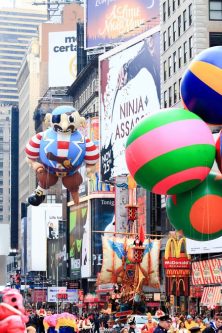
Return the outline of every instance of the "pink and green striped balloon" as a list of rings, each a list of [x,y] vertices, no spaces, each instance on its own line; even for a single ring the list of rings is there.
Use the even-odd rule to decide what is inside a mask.
[[[206,178],[210,171],[214,161],[215,155],[215,143],[211,132],[207,125],[203,120],[193,113],[180,108],[176,109],[166,109],[147,117],[134,127],[127,140],[125,153],[127,166],[129,171],[139,185],[152,192],[158,194],[178,194],[190,190],[199,184]]]

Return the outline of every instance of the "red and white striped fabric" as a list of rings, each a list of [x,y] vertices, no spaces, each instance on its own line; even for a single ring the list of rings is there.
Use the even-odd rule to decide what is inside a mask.
[[[194,285],[198,285],[203,284],[201,285],[212,284],[217,284],[222,283],[222,273],[221,269],[222,265],[222,259],[208,259],[210,260],[205,260],[192,263],[192,284]]]
[[[200,303],[200,305],[205,306],[209,307],[207,308],[214,307],[215,307],[221,304],[222,300],[222,295],[221,293],[222,287],[218,286],[213,286],[211,287],[206,287],[204,288],[202,297]]]
[[[86,138],[86,149],[85,160],[86,164],[95,165],[97,162],[99,158],[99,153],[98,149],[92,141],[88,138]]]
[[[40,143],[43,135],[42,131],[31,138],[26,146],[25,150],[26,156],[30,159],[35,160],[39,158]],[[97,162],[99,158],[99,153],[98,149],[92,141],[88,138],[86,138],[86,151],[84,161],[85,159],[86,164],[95,165]],[[63,135],[63,133],[58,133],[57,136],[58,141],[57,142],[57,156],[60,157],[67,157],[68,155],[69,148],[70,142],[70,136],[66,135]]]

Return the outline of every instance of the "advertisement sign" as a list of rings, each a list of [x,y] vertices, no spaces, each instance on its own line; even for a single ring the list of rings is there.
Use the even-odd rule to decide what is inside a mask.
[[[109,232],[115,231],[115,225],[114,198],[100,198],[96,199],[91,199],[91,210],[92,232],[92,276],[97,276],[101,269],[102,265],[102,236],[105,234],[95,231],[111,231]]]
[[[115,217],[116,225],[115,227],[117,232],[128,232],[128,217],[126,205],[128,204],[129,200],[128,185],[127,176],[117,176],[115,184],[116,184],[115,193],[115,199],[117,204],[115,206]]]
[[[59,32],[49,32],[49,37],[48,68],[48,83],[49,87],[53,87],[70,86],[76,78],[77,72],[77,50],[76,52],[77,44],[76,31],[63,31]]]
[[[46,271],[46,261],[47,255],[46,256],[47,245],[47,235],[49,238],[52,230],[58,230],[58,220],[62,218],[62,204],[51,203],[49,204],[42,204],[38,207],[30,206],[27,209],[27,271]],[[54,236],[51,237],[54,238]]]
[[[6,224],[1,223],[0,226],[0,235],[4,235],[4,237],[1,237],[0,246],[0,255],[8,255],[10,251],[10,227],[8,223]]]
[[[100,81],[100,122],[101,126],[100,133],[101,157],[101,172],[103,181],[109,181],[110,178],[129,173],[125,161],[125,146],[128,135],[134,126],[144,117],[154,112],[159,111],[160,107],[160,46],[159,28],[157,27],[132,41],[125,43],[99,57]]]
[[[188,277],[190,274],[190,269],[165,269],[165,276],[168,277]]]
[[[78,302],[78,290],[74,289],[68,289],[65,287],[48,287],[47,294],[47,302],[55,302],[55,303],[59,301],[66,302],[74,303]]]
[[[88,201],[81,203],[77,206],[72,206],[70,209],[70,228],[69,232],[70,242],[70,256],[71,270],[70,274],[72,279],[77,279],[81,277],[81,267],[83,263],[85,266],[89,266],[90,256],[90,238],[86,234],[88,235],[89,223],[88,218],[89,220],[88,213]],[[84,250],[86,246],[86,241],[88,241],[86,250]],[[83,247],[83,241],[84,243],[84,248]],[[82,238],[84,234],[84,239]]]
[[[49,280],[51,280],[52,283],[56,283],[57,281],[62,279],[62,280],[66,279],[67,275],[67,243],[66,228],[67,230],[66,223],[68,223],[64,220],[60,220],[59,223],[59,231],[58,238],[56,239],[48,239],[47,244],[47,276]]]
[[[195,285],[217,284],[222,284],[222,259],[208,259],[210,260],[205,260],[192,263],[192,284]]]
[[[222,252],[222,237],[220,237],[218,238],[213,240],[207,241],[197,241],[186,238],[187,253],[189,254],[193,254],[212,253],[218,253]]]
[[[158,0],[136,0],[132,1],[122,0],[86,0],[86,39],[85,44],[86,48],[92,48],[109,44],[120,43],[140,34],[159,24],[159,8],[160,4]]]

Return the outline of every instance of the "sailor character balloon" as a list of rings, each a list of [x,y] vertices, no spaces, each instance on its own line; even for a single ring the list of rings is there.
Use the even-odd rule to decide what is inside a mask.
[[[30,140],[25,149],[28,161],[36,173],[38,181],[38,187],[28,199],[29,204],[36,206],[40,205],[44,200],[49,188],[57,183],[59,177],[61,177],[63,185],[70,191],[73,200],[75,204],[79,204],[79,187],[82,182],[82,177],[78,170],[83,163],[86,162],[86,170],[88,178],[92,175],[99,157],[99,153],[97,148],[91,140],[80,133],[77,129],[85,125],[85,119],[71,106],[59,106],[54,109],[52,113],[46,114],[45,122],[49,125],[48,129],[33,136]]]

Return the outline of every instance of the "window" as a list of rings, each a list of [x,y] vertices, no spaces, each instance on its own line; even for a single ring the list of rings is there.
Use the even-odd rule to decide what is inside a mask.
[[[178,8],[180,5],[180,0],[178,0]]]
[[[187,13],[185,9],[183,12],[183,31],[186,31],[187,27]]]
[[[181,68],[182,62],[182,49],[180,46],[178,49],[178,64],[179,68]]]
[[[170,78],[172,74],[172,60],[171,55],[168,59],[168,74]]]
[[[164,91],[164,108],[167,108],[167,91]]]
[[[174,21],[173,24],[173,43],[176,39],[176,21]]]
[[[209,16],[210,20],[222,20],[222,0],[210,0],[209,3]]]
[[[173,88],[174,103],[174,105],[177,101],[177,88],[176,90],[177,86],[177,83],[174,83]]]
[[[210,47],[217,46],[221,46],[222,44],[222,32],[210,32],[209,38],[210,42]]]
[[[167,75],[166,65],[166,61],[165,60],[163,66],[164,64],[164,81],[166,81]]]
[[[163,22],[167,21],[166,20],[166,2],[164,2],[163,5]]]
[[[188,8],[189,22],[189,27],[192,23],[192,4],[190,4]]]
[[[163,34],[163,51],[167,50],[166,49],[166,30]]]
[[[46,202],[49,203],[56,203],[56,195],[55,194],[49,195],[51,194],[47,194],[46,198]]]
[[[168,18],[171,14],[171,10],[170,1],[172,0],[167,0],[168,8]]]
[[[169,94],[168,98],[169,102],[169,107],[171,107],[172,103],[172,87],[169,87],[168,94]]]
[[[170,25],[168,28],[168,46],[172,45],[171,44],[171,32],[172,30]]]
[[[177,62],[176,50],[173,54],[173,71],[175,74],[176,70],[176,60]]]
[[[187,42],[188,41],[184,42],[183,46],[184,50],[184,65],[187,61]]]
[[[193,39],[192,35],[189,39],[189,58],[191,59],[193,56]],[[221,41],[222,43],[222,38]]]
[[[173,7],[172,5],[173,9],[173,13],[175,11],[176,7],[176,0],[173,0]]]
[[[180,89],[181,87],[181,77],[179,80],[179,99],[181,99]]]
[[[180,37],[181,33],[181,14],[178,18],[178,37]]]

